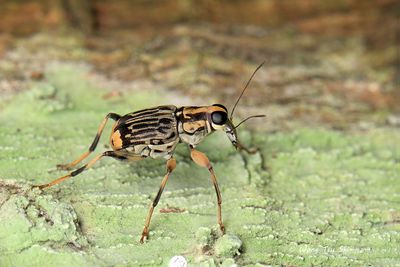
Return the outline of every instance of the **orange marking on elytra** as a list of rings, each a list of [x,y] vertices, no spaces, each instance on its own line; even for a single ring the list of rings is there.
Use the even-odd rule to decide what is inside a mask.
[[[119,130],[115,131],[111,136],[111,144],[113,149],[116,150],[121,149],[123,144]]]

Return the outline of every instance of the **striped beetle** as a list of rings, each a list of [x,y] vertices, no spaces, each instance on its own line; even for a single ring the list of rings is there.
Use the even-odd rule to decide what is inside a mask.
[[[95,149],[108,119],[116,120],[110,138],[112,150],[104,152],[98,155],[83,166],[49,183],[33,186],[41,189],[48,188],[77,175],[92,166],[103,157],[110,157],[122,160],[133,161],[148,158],[163,158],[167,160],[166,167],[167,171],[162,181],[158,192],[149,209],[140,241],[142,243],[148,238],[149,226],[154,209],[158,203],[169,176],[176,167],[176,161],[172,156],[178,143],[185,143],[189,145],[192,160],[201,167],[207,168],[210,173],[212,182],[216,192],[218,208],[217,213],[217,221],[223,234],[225,230],[222,220],[221,209],[222,198],[213,168],[209,160],[205,154],[195,149],[196,145],[200,143],[206,136],[218,130],[224,131],[235,148],[251,153],[256,152],[246,148],[238,142],[236,128],[250,118],[263,117],[265,115],[255,115],[247,118],[234,127],[232,120],[234,110],[253,77],[263,63],[255,70],[246,84],[235,104],[228,119],[228,111],[226,107],[220,104],[215,104],[211,106],[192,106],[178,107],[171,105],[161,106],[137,111],[121,116],[115,113],[110,113],[106,115],[99,127],[96,135],[88,151],[69,164],[57,165],[58,169],[69,170],[89,156]]]

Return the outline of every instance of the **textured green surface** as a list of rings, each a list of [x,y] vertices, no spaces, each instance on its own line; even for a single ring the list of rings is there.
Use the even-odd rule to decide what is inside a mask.
[[[132,163],[124,163],[105,158],[91,169],[68,181],[44,191],[29,189],[29,184],[45,183],[63,174],[55,169],[55,165],[73,160],[88,148],[104,115],[111,111],[122,114],[142,108],[166,103],[169,99],[160,92],[133,92],[108,100],[101,98],[104,92],[92,84],[86,68],[54,64],[48,68],[45,81],[32,85],[32,89],[1,103],[0,124],[0,266],[65,266],[166,265],[174,255],[183,255],[189,262],[210,266],[219,265],[228,266],[235,262],[240,265],[254,264],[307,266],[314,265],[347,266],[400,266],[400,142],[400,132],[393,129],[371,129],[364,132],[345,133],[322,129],[300,129],[293,132],[270,134],[238,131],[244,143],[254,143],[261,152],[251,156],[236,152],[222,132],[209,137],[198,149],[208,154],[218,176],[223,198],[223,217],[227,231],[225,238],[220,236],[216,222],[216,200],[208,172],[192,163],[186,147],[182,144],[176,151],[177,168],[170,179],[152,220],[149,241],[143,245],[138,243],[149,203],[156,193],[165,170],[164,161],[148,160]],[[105,150],[111,125],[108,125],[95,153]],[[180,208],[181,213],[159,213],[160,208]]]

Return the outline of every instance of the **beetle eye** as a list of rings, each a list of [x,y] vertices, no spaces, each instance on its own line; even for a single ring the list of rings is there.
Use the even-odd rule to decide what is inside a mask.
[[[222,108],[226,111],[227,111],[227,108],[221,104],[213,104],[213,106],[221,107]]]
[[[212,122],[217,125],[222,125],[226,123],[227,119],[227,113],[220,111],[216,111],[211,114]]]

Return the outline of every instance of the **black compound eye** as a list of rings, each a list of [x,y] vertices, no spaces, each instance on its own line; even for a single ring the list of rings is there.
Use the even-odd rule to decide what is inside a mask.
[[[226,123],[227,119],[227,113],[220,111],[216,111],[211,114],[212,122],[217,125],[222,125]]]

